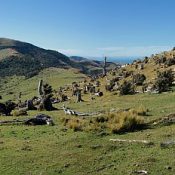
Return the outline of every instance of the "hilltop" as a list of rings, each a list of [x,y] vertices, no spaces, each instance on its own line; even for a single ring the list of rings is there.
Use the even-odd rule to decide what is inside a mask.
[[[108,76],[108,80],[110,80],[107,84],[117,85],[114,87],[118,87],[116,89],[125,82],[130,82],[134,85],[135,89],[136,92],[149,91],[157,91],[159,88],[156,86],[164,86],[167,82],[164,81],[165,78],[169,78],[171,82],[170,81],[171,86],[174,82],[175,78],[174,79],[175,69],[175,49],[173,49],[169,51],[165,51],[161,53],[152,55],[150,57],[146,57],[142,59],[138,59],[133,61],[132,63],[123,65],[120,70],[119,68],[115,71],[109,71]]]

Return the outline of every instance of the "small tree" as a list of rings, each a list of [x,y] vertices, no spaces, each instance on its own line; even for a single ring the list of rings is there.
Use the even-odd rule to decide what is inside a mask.
[[[44,96],[45,95],[53,94],[52,93],[52,87],[48,84],[47,83],[43,85]]]
[[[51,97],[53,96],[52,92],[52,88],[49,84],[45,83],[47,84],[42,85],[41,90],[42,88],[42,93],[43,95],[41,97],[41,101],[39,106],[39,110],[44,110],[51,111],[57,109],[52,106]]]
[[[122,85],[119,87],[120,95],[134,94],[135,93],[135,89],[133,84],[129,81],[124,81]]]
[[[171,86],[174,79],[173,75],[172,70],[167,70],[163,72],[158,72],[157,78],[155,83],[155,87],[160,93],[165,91],[169,90],[170,85]]]
[[[133,76],[133,83],[134,83],[139,86],[143,85],[143,83],[146,79],[145,75],[143,74],[137,74]]]

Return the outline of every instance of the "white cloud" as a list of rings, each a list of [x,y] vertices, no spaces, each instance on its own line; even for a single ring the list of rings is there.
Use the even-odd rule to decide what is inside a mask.
[[[74,49],[57,49],[58,51],[59,52],[69,56],[75,56],[73,55],[78,56],[84,53],[83,52],[82,50]]]
[[[134,46],[124,47],[121,46],[117,47],[105,47],[99,48],[101,47],[94,49],[86,49],[82,50],[74,49],[58,49],[58,51],[66,55],[71,56],[78,56],[91,57],[89,56],[96,57],[100,57],[104,56],[113,57],[131,57],[138,56],[142,57],[145,56],[149,56],[152,54],[160,53],[161,52],[170,50],[174,47],[172,46]]]

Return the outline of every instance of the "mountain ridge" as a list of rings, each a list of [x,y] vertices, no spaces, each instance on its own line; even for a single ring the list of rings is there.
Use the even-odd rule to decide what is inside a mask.
[[[91,74],[95,70],[103,72],[102,71],[102,62],[96,62],[95,64],[91,60],[87,60],[86,63],[87,64],[75,61],[71,59],[67,56],[57,51],[44,49],[42,48],[26,42],[23,42],[6,38],[0,38],[0,68],[1,66],[0,72],[0,76],[22,75],[23,76],[30,77],[35,75],[39,73],[39,71],[45,68],[54,67],[69,69],[67,68],[73,68],[77,69],[81,72],[87,74]]]

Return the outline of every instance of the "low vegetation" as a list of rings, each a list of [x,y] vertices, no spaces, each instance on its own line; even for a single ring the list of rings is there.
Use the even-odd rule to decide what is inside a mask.
[[[122,85],[119,87],[120,95],[126,95],[130,94],[131,95],[135,93],[135,88],[131,81],[124,81]]]
[[[166,70],[168,71],[158,72],[157,78],[155,82],[155,88],[160,92],[164,92],[169,90],[170,86],[172,86],[172,82],[174,81],[174,77],[171,70]]]
[[[129,111],[120,112],[116,114],[109,114],[109,118],[107,126],[108,126],[112,133],[130,132],[131,132],[138,129],[143,129],[144,122],[144,118],[138,115],[134,110],[131,110]]]
[[[106,113],[96,117],[92,118],[88,119],[90,118],[83,119],[79,117],[63,117],[62,120],[64,126],[70,129],[73,129],[73,131],[98,131],[96,132],[104,131],[108,133],[115,133],[132,132],[132,131],[144,129],[145,125],[143,116],[146,116],[148,110],[145,109],[145,107],[141,106],[137,109],[131,109],[127,111],[118,111],[114,113]]]
[[[135,74],[133,77],[133,83],[139,86],[143,85],[144,81],[146,80],[146,76],[143,74]]]
[[[51,126],[34,126],[3,124],[0,125],[0,166],[1,164],[0,174],[6,175],[11,174],[17,175],[21,174],[44,175],[49,174],[53,175],[60,174],[68,175],[73,174],[81,175],[86,174],[108,174],[112,175],[135,174],[138,172],[148,172],[148,174],[160,174],[175,175],[174,156],[175,149],[174,145],[175,135],[174,115],[175,111],[174,104],[174,96],[175,94],[173,84],[174,78],[173,65],[167,67],[165,63],[170,57],[173,58],[173,54],[163,53],[167,60],[157,64],[156,60],[162,58],[159,56],[153,56],[144,60],[137,61],[119,70],[114,70],[105,77],[94,78],[90,77],[88,78],[75,69],[64,69],[50,68],[42,71],[37,75],[28,79],[22,76],[5,77],[0,80],[0,94],[2,97],[1,102],[6,106],[10,106],[11,102],[5,104],[5,101],[12,100],[17,104],[20,93],[22,103],[38,95],[37,92],[38,81],[42,79],[53,93],[53,107],[57,109],[49,111],[28,110],[27,115],[17,110],[9,111],[14,115],[8,116],[0,116],[1,121],[25,120],[27,118],[31,118],[41,113],[52,117],[55,125]],[[76,98],[73,94],[71,89],[76,83],[75,90],[86,90],[81,93],[82,101],[77,103]],[[156,84],[159,92],[169,91],[165,93],[154,93],[141,90],[144,85],[148,89]],[[141,142],[111,142],[110,139],[127,140],[138,140],[151,142],[153,144],[145,144]],[[66,100],[55,103],[60,94],[69,96]],[[66,115],[63,109],[63,103],[68,109],[72,109],[72,113]],[[161,146],[171,142],[170,146]],[[109,90],[104,85],[110,85]],[[79,115],[77,114],[94,114],[92,115]],[[82,88],[86,83],[87,89]],[[99,92],[103,92],[103,95],[99,96]],[[96,90],[94,91],[94,83]]]
[[[18,110],[13,110],[11,113],[11,115],[15,117],[22,116],[26,116],[27,114],[27,113],[26,109],[22,109]]]

